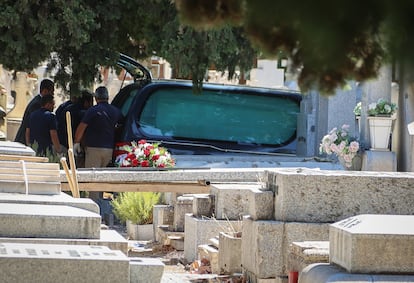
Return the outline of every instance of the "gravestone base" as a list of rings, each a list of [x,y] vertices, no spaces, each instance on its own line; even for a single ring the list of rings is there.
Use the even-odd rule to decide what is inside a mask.
[[[362,160],[362,171],[368,171],[391,172],[397,172],[397,160],[395,152],[388,151],[384,151],[368,150],[363,153]]]
[[[331,225],[329,233],[330,247],[329,257],[331,262],[340,266],[351,273],[373,273],[414,274],[414,215],[371,215],[367,214],[348,218]]]

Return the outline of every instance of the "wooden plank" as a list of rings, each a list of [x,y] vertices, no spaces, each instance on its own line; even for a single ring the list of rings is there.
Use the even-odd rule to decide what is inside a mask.
[[[14,155],[0,154],[0,161],[15,161],[22,160],[32,162],[44,162],[46,163],[50,160],[46,157],[30,156]]]
[[[58,170],[47,170],[31,168],[26,168],[26,174],[29,175],[38,175],[45,176],[58,177],[60,181],[60,171]],[[4,168],[0,167],[0,175],[3,174],[19,175],[23,175],[23,170],[21,167],[13,168]]]
[[[37,169],[52,170],[56,170],[60,171],[60,167],[58,163],[48,163],[30,162],[25,162],[25,167],[28,169]],[[0,168],[22,168],[22,164],[18,161],[0,161]]]
[[[197,183],[189,183],[167,182],[141,183],[100,183],[88,182],[86,183],[79,183],[79,190],[82,191],[115,192],[161,192],[184,193],[210,193],[210,186],[206,185],[201,185]],[[70,191],[68,183],[62,183],[61,185],[62,191]]]
[[[60,182],[60,176],[42,175],[27,175],[27,180],[30,182],[56,182]],[[3,181],[24,181],[24,175],[22,174],[0,174],[0,182]]]

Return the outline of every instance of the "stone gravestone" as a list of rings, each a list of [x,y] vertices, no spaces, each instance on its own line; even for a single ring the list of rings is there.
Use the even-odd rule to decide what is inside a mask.
[[[332,224],[330,228],[330,261],[344,268],[351,273],[395,273],[410,274],[414,273],[414,215],[368,215],[370,214],[351,217],[339,222]]]
[[[401,283],[414,282],[414,215],[392,215],[366,214],[347,218],[331,225],[329,238],[329,255],[331,264],[325,263],[314,263],[303,269],[299,278],[299,283],[350,282],[366,283],[379,282],[390,282]]]

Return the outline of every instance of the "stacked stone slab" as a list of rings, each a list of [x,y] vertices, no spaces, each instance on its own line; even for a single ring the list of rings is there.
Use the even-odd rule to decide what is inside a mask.
[[[130,283],[130,265],[128,257],[120,251],[115,251],[103,246],[97,246],[34,244],[0,243],[0,260],[1,282],[31,282],[35,283],[73,282],[119,282]]]
[[[98,239],[100,236],[101,219],[99,214],[73,207],[64,205],[43,205],[27,204],[3,203],[0,207],[0,237],[58,238],[65,238],[72,239],[77,238]]]
[[[131,261],[127,256],[127,241],[120,235],[112,230],[101,230],[101,219],[98,206],[90,199],[76,199],[60,191],[59,170],[59,164],[13,161],[0,161],[0,266],[1,282],[156,282],[160,282],[164,266],[160,260],[135,259]]]
[[[43,194],[47,195],[60,193],[60,172],[58,163],[48,163],[17,161],[0,161],[0,192],[8,193],[39,194]]]
[[[97,213],[99,210],[92,200],[86,201],[71,201],[70,197],[65,199],[60,190],[60,171],[59,164],[55,163],[33,162],[21,161],[0,161],[0,184],[1,192],[0,201],[2,204],[0,207],[0,237],[29,238],[39,238],[96,239],[100,238],[101,216]],[[14,224],[19,222],[19,226]]]
[[[358,215],[338,222],[331,225],[330,230],[330,264],[317,263],[310,265],[303,270],[299,279],[299,283],[328,282],[401,282],[414,282],[414,215]]]
[[[223,210],[238,207],[234,212],[244,214],[242,238],[242,265],[249,280],[253,282],[272,279],[276,282],[287,282],[288,272],[288,258],[289,246],[292,242],[311,241],[327,241],[329,237],[329,224],[360,213],[387,214],[414,214],[413,199],[414,175],[409,173],[361,172],[331,171],[301,168],[281,168],[267,171],[267,185],[257,190],[250,190],[250,195],[247,202],[241,197],[236,201],[238,194],[226,195],[226,199],[232,199],[233,205],[219,205]],[[244,205],[236,205],[244,201]]]
[[[275,193],[274,203],[275,207],[275,220],[284,221],[323,223],[333,223],[346,218],[360,214],[384,214],[407,215],[414,214],[413,202],[414,198],[414,173],[393,173],[381,172],[349,171],[337,171],[317,170],[301,168],[285,168],[283,169],[276,169],[268,172],[268,178],[267,187]]]

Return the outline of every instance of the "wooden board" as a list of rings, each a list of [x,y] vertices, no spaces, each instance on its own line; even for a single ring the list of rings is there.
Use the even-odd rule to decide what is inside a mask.
[[[161,192],[184,193],[198,193],[202,194],[210,192],[210,186],[205,185],[201,185],[197,183],[189,183],[167,182],[141,183],[100,183],[89,182],[85,183],[79,183],[79,190],[82,191],[117,192]],[[61,185],[62,191],[70,191],[68,183],[62,183]]]

